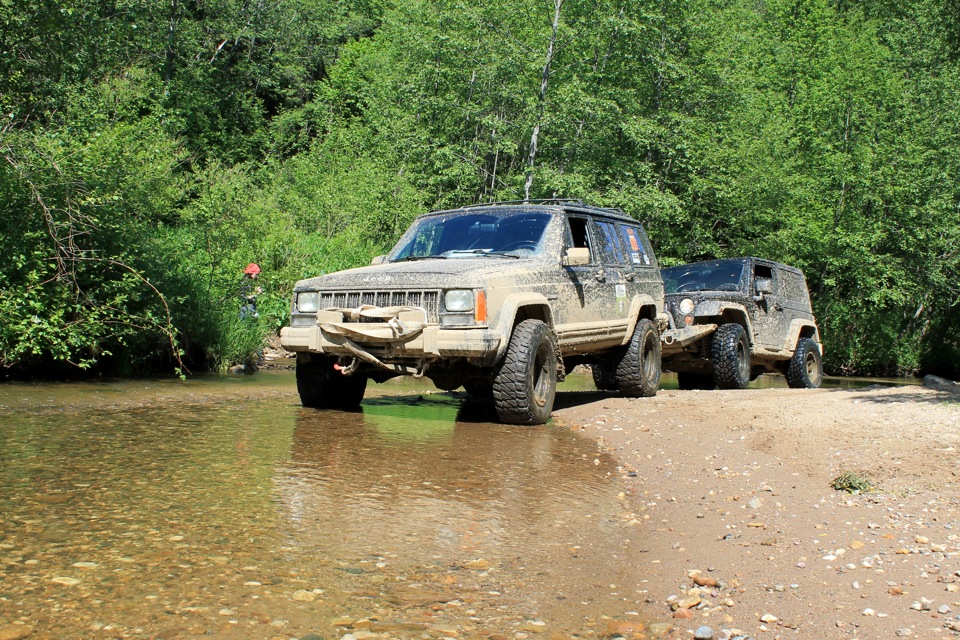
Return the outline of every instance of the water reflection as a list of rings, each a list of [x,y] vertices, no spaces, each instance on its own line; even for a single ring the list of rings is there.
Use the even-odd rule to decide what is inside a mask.
[[[544,617],[554,630],[581,628],[587,615],[621,614],[635,604],[624,604],[623,592],[635,598],[638,575],[629,558],[630,543],[622,521],[625,511],[608,476],[614,472],[611,461],[597,458],[595,445],[564,430],[453,421],[464,405],[447,396],[366,400],[362,415],[302,410],[298,417],[290,463],[277,472],[277,490],[290,526],[288,544],[312,564],[329,564],[355,578],[353,588],[373,585],[389,591],[399,576],[432,594],[446,593],[469,603],[475,619],[509,630],[509,623]],[[620,584],[612,595],[609,584]]]
[[[333,621],[346,615],[382,632],[514,633],[521,630],[576,633],[592,629],[592,619],[636,609],[640,574],[634,563],[637,527],[624,527],[627,506],[620,502],[612,460],[596,456],[596,445],[563,429],[512,427],[484,422],[485,416],[454,396],[387,388],[395,397],[369,398],[360,414],[303,410],[291,395],[246,402],[228,389],[228,402],[211,403],[220,392],[201,385],[190,388],[199,404],[161,401],[128,408],[143,398],[142,384],[113,383],[106,394],[119,399],[127,389],[129,407],[99,412],[96,401],[76,401],[45,388],[40,404],[6,402],[0,437],[0,628],[19,621],[55,638],[182,637],[204,634],[225,638],[261,638],[340,635]]]

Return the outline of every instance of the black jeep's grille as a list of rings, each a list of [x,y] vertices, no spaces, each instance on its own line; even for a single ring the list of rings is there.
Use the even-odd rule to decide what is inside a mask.
[[[439,322],[440,290],[405,290],[387,291],[365,290],[363,291],[324,291],[320,292],[318,308],[322,309],[333,308],[341,308],[354,309],[363,305],[370,305],[378,307],[407,306],[414,307],[421,307],[426,310],[428,322]],[[383,322],[377,319],[364,319],[368,322]]]

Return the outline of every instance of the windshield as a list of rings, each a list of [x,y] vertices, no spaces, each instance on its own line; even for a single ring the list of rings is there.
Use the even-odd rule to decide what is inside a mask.
[[[740,283],[743,272],[743,263],[722,261],[716,262],[698,263],[663,269],[662,274],[666,293],[676,293],[690,291],[736,291],[740,289]]]
[[[538,212],[519,212],[515,209],[506,211],[459,212],[441,215],[432,215],[419,218],[398,243],[390,257],[391,261],[431,258],[472,257],[490,255],[497,255],[514,258],[530,256],[540,250],[544,232],[551,218],[550,214]]]

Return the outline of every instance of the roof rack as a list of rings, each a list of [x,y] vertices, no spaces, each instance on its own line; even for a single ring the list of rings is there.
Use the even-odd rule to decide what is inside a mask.
[[[569,198],[546,198],[542,199],[514,200],[483,203],[478,203],[470,205],[466,205],[460,208],[467,208],[491,206],[504,205],[533,204],[574,204],[582,206],[588,206],[581,199]]]

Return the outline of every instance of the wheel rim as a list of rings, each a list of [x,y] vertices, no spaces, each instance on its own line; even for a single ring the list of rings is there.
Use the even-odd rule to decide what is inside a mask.
[[[547,404],[549,392],[549,367],[547,357],[547,349],[546,345],[541,345],[536,352],[533,369],[533,378],[532,383],[533,401],[539,407],[543,407]]]
[[[808,380],[814,383],[818,382],[820,374],[816,356],[813,352],[809,352],[806,357],[805,362],[806,373]]]
[[[644,377],[648,381],[653,379],[656,374],[656,366],[654,357],[656,349],[652,334],[648,334],[644,342],[644,346],[642,352],[642,369]]]
[[[741,379],[745,380],[749,379],[749,362],[747,358],[748,350],[744,339],[741,339],[737,341],[736,355]]]

